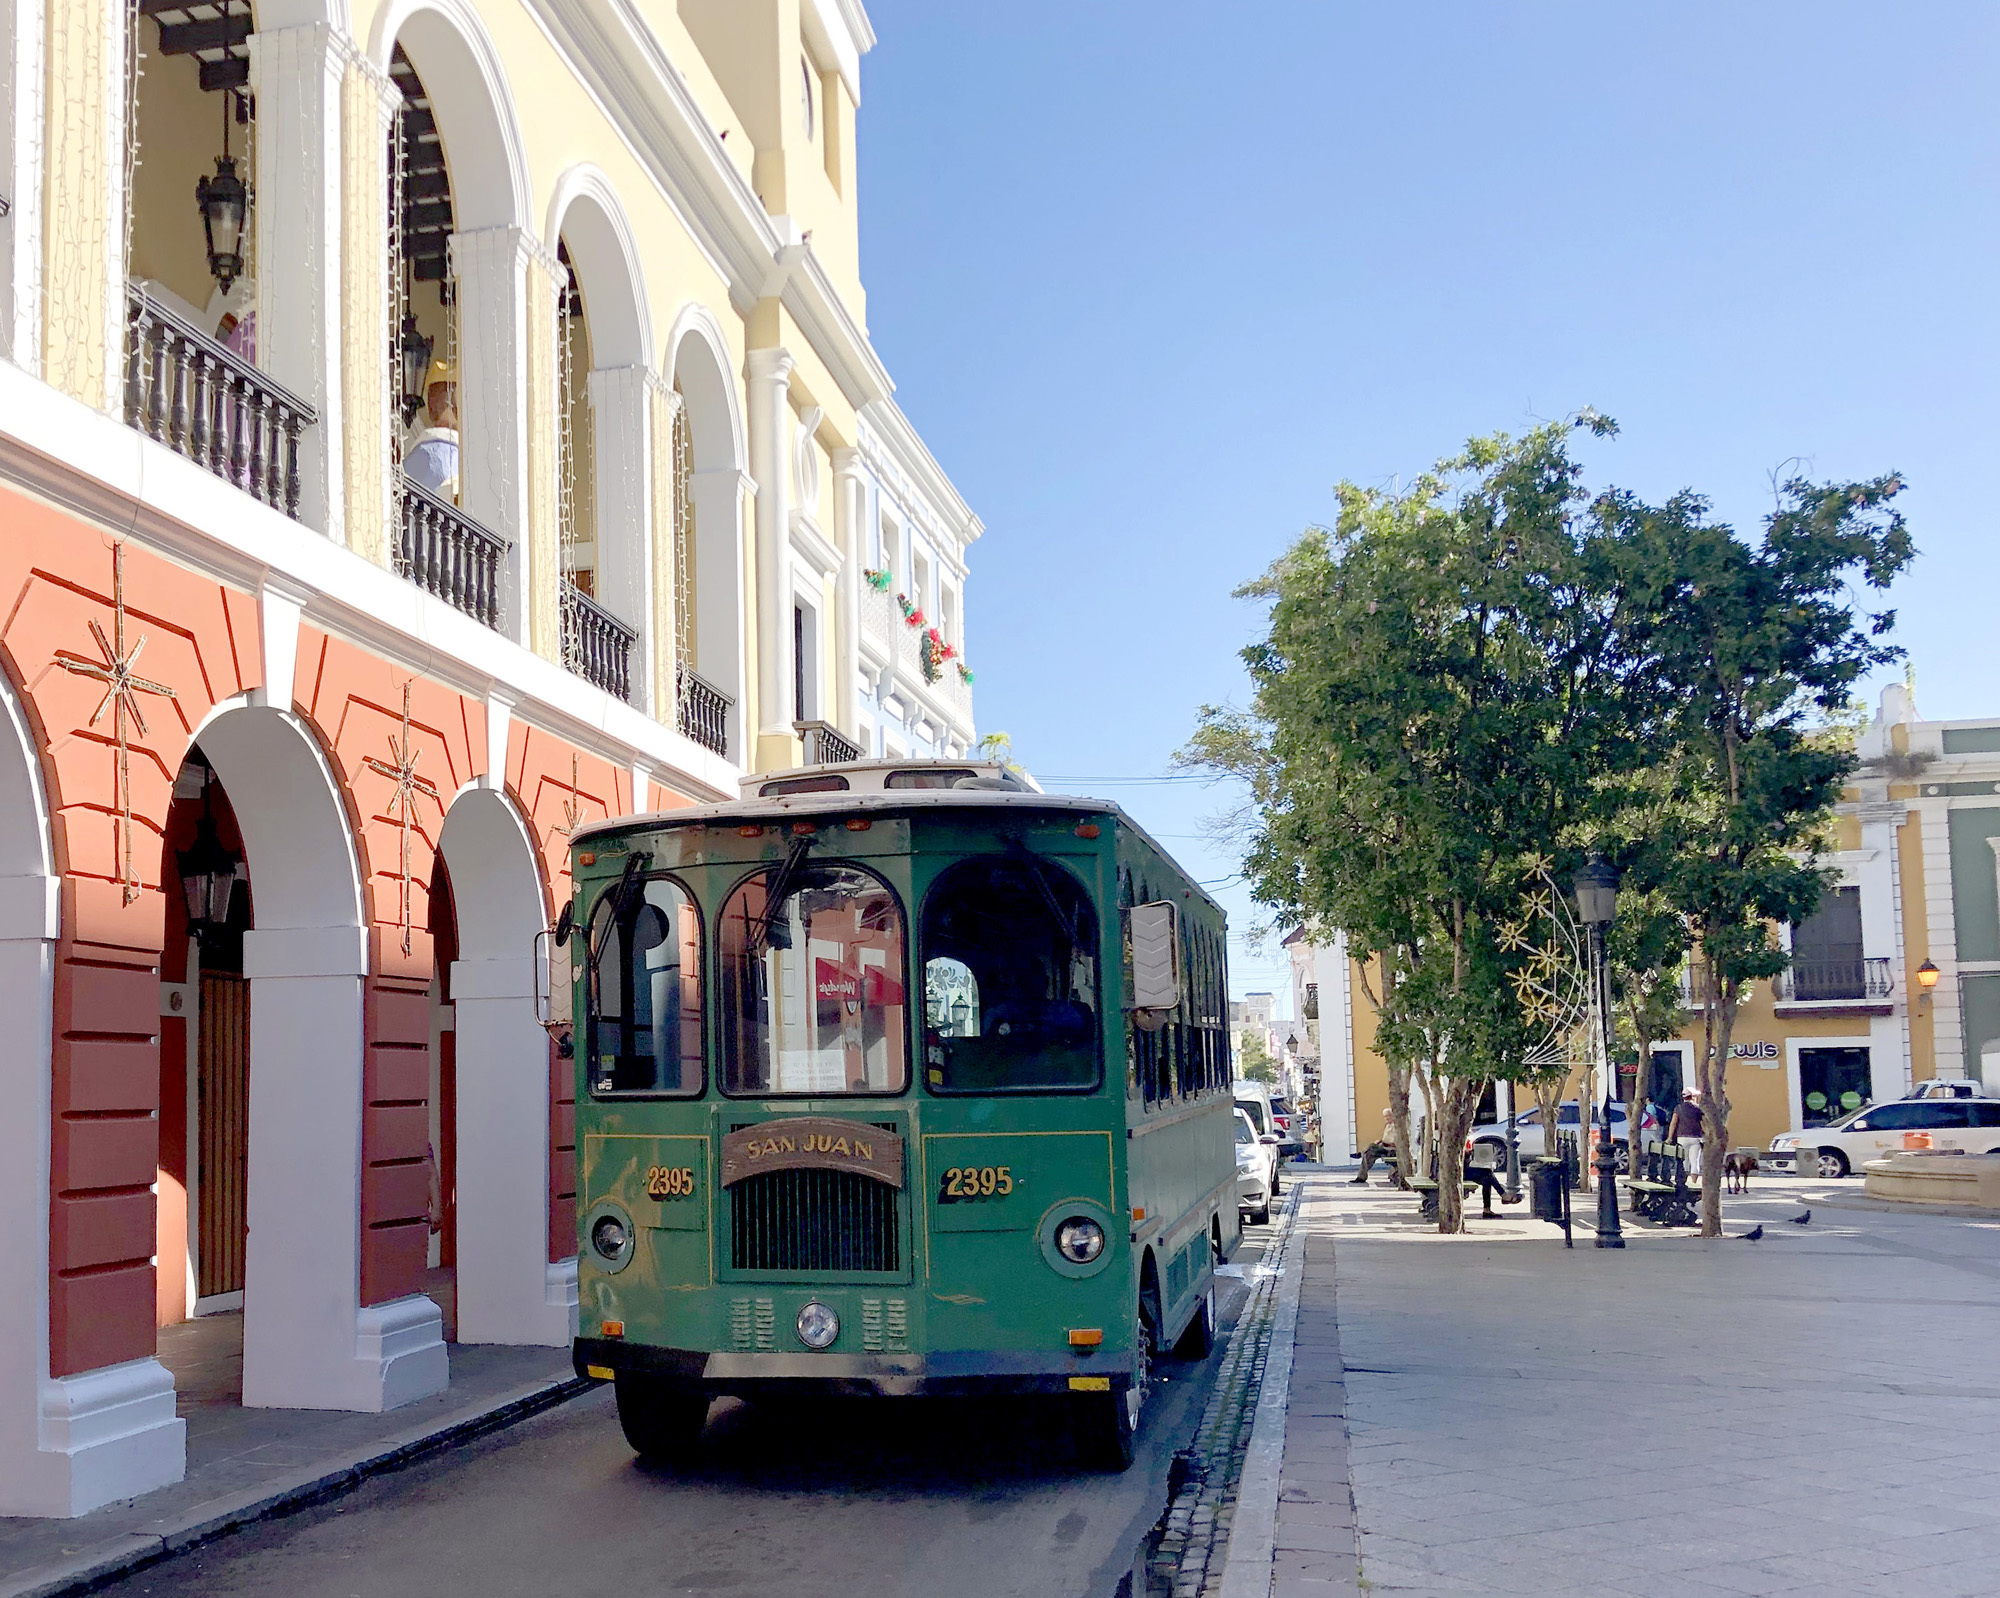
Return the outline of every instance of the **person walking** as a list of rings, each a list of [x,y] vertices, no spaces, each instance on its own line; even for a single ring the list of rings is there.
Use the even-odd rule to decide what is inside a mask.
[[[1688,1181],[1698,1180],[1701,1174],[1704,1125],[1704,1115],[1696,1090],[1690,1089],[1684,1092],[1681,1103],[1675,1109],[1668,1130],[1669,1140],[1678,1145]]]

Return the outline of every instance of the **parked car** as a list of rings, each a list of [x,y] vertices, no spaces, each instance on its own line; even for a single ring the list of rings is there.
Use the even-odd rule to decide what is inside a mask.
[[[1279,1161],[1303,1152],[1303,1144],[1289,1136],[1284,1125],[1280,1121],[1276,1106],[1283,1103],[1283,1099],[1275,1099],[1263,1084],[1239,1079],[1232,1086],[1236,1107],[1249,1114],[1260,1135],[1276,1135],[1279,1139]]]
[[[1272,1200],[1277,1196],[1278,1139],[1274,1134],[1259,1134],[1250,1115],[1240,1105],[1236,1111],[1236,1160],[1239,1212],[1256,1225],[1269,1223]]]
[[[1995,1097],[1982,1082],[1968,1079],[1934,1079],[1916,1084],[1907,1098],[1912,1099],[1953,1098],[1958,1099],[1990,1099]]]
[[[1824,1126],[1790,1131],[1773,1138],[1765,1158],[1777,1168],[1798,1170],[1809,1161],[1812,1169],[1799,1172],[1826,1178],[1844,1178],[1864,1162],[1904,1148],[1907,1133],[1927,1134],[1931,1149],[2000,1154],[2000,1100],[1940,1094],[1928,1083],[1924,1095],[1865,1106]]]
[[[1273,1095],[1269,1100],[1272,1112],[1273,1132],[1281,1138],[1280,1151],[1281,1158],[1302,1157],[1305,1151],[1302,1120],[1295,1112],[1289,1100]]]
[[[1507,1128],[1504,1120],[1475,1126],[1468,1137],[1467,1150],[1477,1161],[1497,1170],[1504,1170],[1507,1162],[1506,1148]],[[1522,1165],[1555,1151],[1548,1147],[1540,1107],[1533,1107],[1516,1114],[1516,1140]],[[1611,1125],[1616,1169],[1621,1174],[1629,1170],[1628,1123],[1624,1105],[1614,1101]],[[1559,1104],[1559,1130],[1575,1134],[1581,1121],[1575,1100]],[[1591,1136],[1594,1141],[1603,1116],[1600,1107],[1592,1105]]]

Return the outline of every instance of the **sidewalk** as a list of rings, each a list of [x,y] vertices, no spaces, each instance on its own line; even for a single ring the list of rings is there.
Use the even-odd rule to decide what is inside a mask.
[[[1693,1593],[1988,1594],[2000,1589],[2000,1375],[1992,1333],[2000,1305],[2000,1223],[1853,1207],[1860,1185],[1766,1181],[1727,1205],[1724,1240],[1636,1228],[1623,1251],[1596,1251],[1586,1229],[1566,1252],[1556,1229],[1511,1212],[1453,1239],[1417,1222],[1412,1196],[1315,1172],[1300,1182],[1303,1261],[1273,1560],[1273,1598],[1378,1591],[1415,1594],[1566,1593],[1651,1598]],[[1810,1226],[1788,1224],[1805,1203],[1818,1205]]]
[[[250,1409],[241,1407],[241,1317],[224,1314],[164,1330],[160,1358],[175,1373],[179,1413],[187,1422],[188,1471],[182,1483],[69,1520],[0,1517],[0,1598],[43,1598],[118,1575],[257,1519],[338,1494],[435,1449],[533,1413],[588,1387],[573,1377],[568,1349],[450,1345],[450,1385],[444,1393],[385,1413]]]

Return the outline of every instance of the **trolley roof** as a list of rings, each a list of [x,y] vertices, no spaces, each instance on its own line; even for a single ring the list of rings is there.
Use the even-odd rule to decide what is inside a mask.
[[[848,789],[790,793],[613,817],[579,825],[569,839],[572,848],[594,840],[650,829],[712,823],[742,823],[833,814],[846,815],[934,810],[1016,810],[1026,812],[1110,815],[1117,824],[1142,839],[1183,874],[1188,888],[1221,914],[1223,908],[1187,874],[1176,858],[1111,800],[1049,793],[1024,785],[1002,784],[1004,767],[985,761],[886,760],[794,768],[744,777],[742,787],[749,792],[771,782],[835,775],[849,779]],[[967,771],[975,771],[981,786],[944,788],[886,787],[883,782],[891,772]]]

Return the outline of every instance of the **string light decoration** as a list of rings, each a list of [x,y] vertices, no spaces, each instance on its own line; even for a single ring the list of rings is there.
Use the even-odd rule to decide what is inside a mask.
[[[696,530],[693,497],[693,437],[688,405],[677,380],[670,393],[672,468],[671,484],[674,575],[674,601],[673,608],[676,694],[684,700],[689,691],[689,677],[698,658],[696,586]]]
[[[1501,951],[1523,957],[1506,975],[1535,1040],[1523,1057],[1523,1063],[1533,1071],[1569,1069],[1581,1059],[1575,1046],[1580,1033],[1587,1039],[1592,1015],[1584,935],[1565,897],[1550,873],[1551,861],[1537,855],[1528,862],[1530,886],[1521,915],[1497,928]]]

